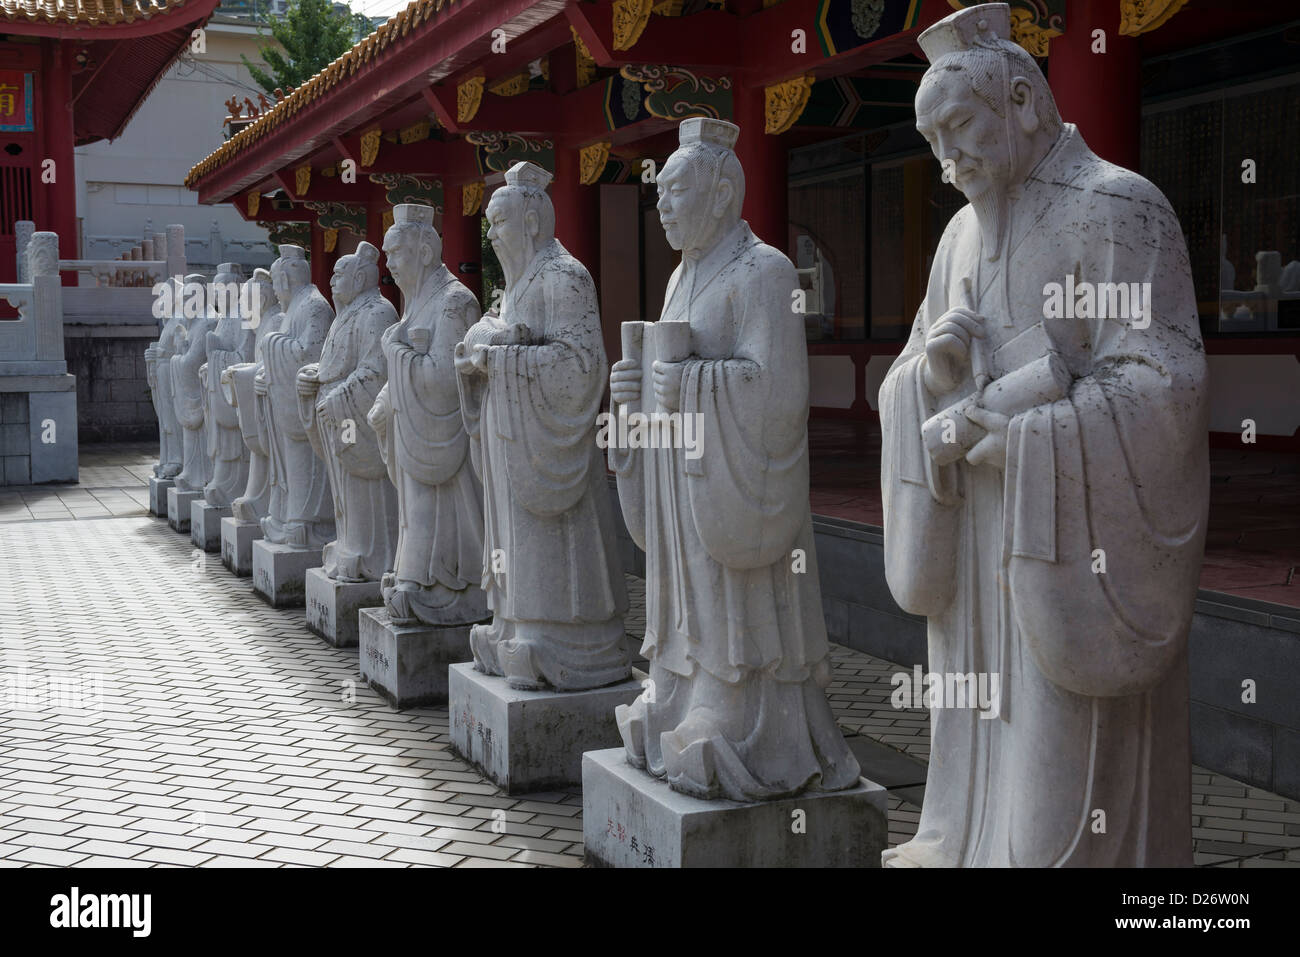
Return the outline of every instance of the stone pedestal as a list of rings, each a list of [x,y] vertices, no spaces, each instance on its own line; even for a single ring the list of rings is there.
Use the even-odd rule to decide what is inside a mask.
[[[207,552],[219,552],[221,547],[221,520],[231,515],[231,508],[210,505],[202,499],[193,502],[191,506],[190,532],[192,545]]]
[[[512,794],[572,787],[582,784],[582,752],[617,747],[622,741],[614,719],[614,707],[631,703],[643,690],[644,673],[635,671],[629,680],[602,688],[576,692],[532,691],[512,689],[504,677],[485,675],[468,663],[451,665],[449,673],[449,735],[455,752],[482,770],[486,776]]]
[[[335,647],[356,647],[359,643],[359,630],[358,611],[363,608],[378,606],[383,603],[380,582],[340,582],[329,579],[322,568],[312,568],[307,571],[305,589],[307,626],[314,633]]]
[[[181,533],[188,534],[190,529],[192,506],[195,501],[202,501],[203,492],[199,491],[184,492],[177,489],[174,485],[167,490],[167,511],[168,523],[173,530]]]
[[[221,554],[223,566],[238,576],[247,577],[253,573],[252,548],[254,542],[262,539],[263,534],[259,523],[237,519],[232,516],[221,518]]]
[[[470,624],[447,626],[396,626],[390,621],[387,608],[363,608],[359,613],[359,656],[361,676],[397,709],[446,703],[448,699],[448,665],[469,661],[472,657],[469,645]]]
[[[676,792],[664,781],[628,764],[625,750],[621,747],[583,754],[582,771],[584,845],[587,863],[597,866],[648,867],[879,867],[881,853],[887,845],[886,790],[879,785],[861,778],[858,787],[839,792],[806,792],[794,798],[764,802],[742,803],[726,800],[705,801]]]
[[[305,603],[305,577],[308,570],[322,565],[322,549],[300,548],[258,540],[252,543],[253,590],[257,595],[274,607],[302,607]]]
[[[163,479],[151,476],[148,480],[149,498],[149,514],[167,519],[168,515],[168,507],[167,498],[168,490],[174,487],[174,479]]]

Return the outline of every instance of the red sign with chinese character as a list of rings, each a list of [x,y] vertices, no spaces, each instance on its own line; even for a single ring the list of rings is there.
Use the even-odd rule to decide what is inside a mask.
[[[0,132],[26,132],[34,130],[33,82],[33,74],[14,71],[0,70]]]

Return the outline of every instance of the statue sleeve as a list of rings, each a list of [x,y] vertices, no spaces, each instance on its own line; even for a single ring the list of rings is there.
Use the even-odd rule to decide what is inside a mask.
[[[417,481],[427,485],[438,485],[450,480],[460,470],[468,451],[468,438],[460,408],[458,378],[454,365],[454,351],[476,316],[478,306],[470,293],[465,290],[451,293],[434,329],[428,353],[419,354],[408,344],[394,337],[388,344],[390,397],[394,407],[404,418],[409,427],[396,428],[394,422],[389,424],[389,435],[403,471],[409,471]]]
[[[588,274],[575,263],[562,263],[544,273],[544,329],[532,331],[543,339],[540,345],[493,347],[489,353],[488,386],[492,397],[482,429],[491,429],[504,450],[510,493],[524,508],[538,516],[557,515],[575,506],[589,488],[595,416],[601,400],[608,367],[601,338],[594,286]]]
[[[347,471],[366,479],[378,479],[386,474],[380,453],[378,437],[367,423],[367,415],[387,379],[387,362],[381,347],[383,333],[396,318],[395,309],[384,299],[366,312],[355,331],[358,362],[353,371],[330,389],[329,393],[322,398],[327,411],[338,427],[346,420],[352,420],[354,442],[340,446],[339,460]]]
[[[1157,684],[1186,647],[1203,547],[1208,504],[1206,368],[1185,244],[1176,218],[1158,191],[1143,183],[1153,196],[1112,195],[1093,216],[1112,235],[1092,245],[1097,257],[1083,263],[1081,281],[1149,283],[1148,314],[1134,319],[1093,319],[1092,367],[1076,379],[1067,398],[1017,415],[1008,427],[1003,544],[1017,622],[1037,664],[1052,681],[1083,696],[1115,696],[1139,693]]]
[[[717,360],[692,359],[685,362],[679,406],[685,429],[688,418],[697,424],[697,448],[684,454],[686,480],[695,527],[708,553],[716,561],[729,568],[761,568],[789,555],[808,517],[809,469],[807,448],[808,368],[803,318],[792,309],[792,294],[798,285],[793,266],[786,257],[766,246],[756,246],[734,267],[728,267],[728,295],[738,326],[737,344],[733,358]]]

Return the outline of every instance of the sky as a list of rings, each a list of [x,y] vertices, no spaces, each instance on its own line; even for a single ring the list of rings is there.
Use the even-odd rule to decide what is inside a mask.
[[[396,14],[409,5],[410,0],[350,0],[349,7],[355,12],[363,13],[368,16],[390,16]]]

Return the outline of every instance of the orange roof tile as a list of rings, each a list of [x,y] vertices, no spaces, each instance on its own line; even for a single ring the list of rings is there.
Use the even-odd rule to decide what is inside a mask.
[[[0,0],[0,24],[6,21],[80,24],[96,26],[129,23],[172,12],[184,6],[189,0]]]

